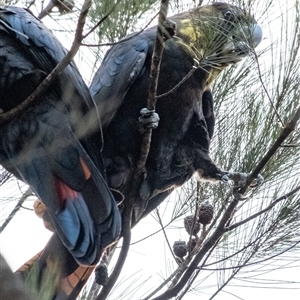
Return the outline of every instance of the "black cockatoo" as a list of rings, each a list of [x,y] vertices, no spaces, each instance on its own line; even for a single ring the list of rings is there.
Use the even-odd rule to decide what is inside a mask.
[[[215,122],[212,93],[210,89],[216,77],[229,65],[237,63],[259,44],[262,38],[262,29],[251,15],[238,7],[221,2],[215,2],[210,5],[198,7],[169,18],[177,24],[176,34],[165,41],[160,70],[157,95],[156,111],[160,119],[158,127],[152,133],[152,138],[143,181],[139,188],[139,199],[134,204],[137,218],[148,213],[166,198],[175,187],[183,184],[195,173],[203,180],[226,181],[231,175],[215,165],[209,154],[209,148],[214,129]],[[147,106],[149,76],[156,31],[156,26],[140,33],[131,34],[108,50],[90,86],[90,90],[100,111],[104,134],[104,147],[103,154],[109,185],[123,193],[126,197],[130,188],[133,172],[140,153],[142,137],[138,120],[142,109]]]
[[[55,233],[37,262],[40,273],[51,260],[54,264],[58,258],[63,277],[72,273],[80,265],[96,265],[104,248],[111,244],[119,237],[121,229],[121,217],[114,197],[106,183],[100,149],[94,146],[92,139],[101,140],[99,125],[95,105],[85,84],[74,63],[70,63],[44,94],[37,99],[28,107],[22,110],[19,115],[0,126],[0,163],[8,170],[28,184],[47,208],[46,216],[55,228]],[[2,113],[12,110],[25,100],[64,57],[67,52],[50,31],[26,9],[3,5],[0,9],[0,108]]]

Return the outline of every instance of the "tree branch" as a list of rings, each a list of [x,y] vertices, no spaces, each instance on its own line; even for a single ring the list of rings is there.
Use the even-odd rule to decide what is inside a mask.
[[[111,275],[109,277],[107,282],[103,287],[100,293],[96,298],[95,300],[105,300],[110,292],[114,286],[121,272],[127,257],[128,252],[130,247],[131,235],[131,226],[132,212],[132,208],[130,205],[126,205],[124,213],[122,217],[122,233],[123,241],[120,253],[116,264]]]
[[[52,12],[52,10],[55,6],[54,2],[51,0],[50,0],[45,9],[44,7],[40,13],[39,12],[38,18],[41,19],[48,15]]]
[[[64,14],[71,13],[73,9],[75,4],[74,3],[72,0],[50,0],[47,6],[39,13],[38,18],[41,19],[48,15],[50,15],[54,7],[57,7],[61,15]]]
[[[5,123],[18,116],[22,111],[30,106],[39,97],[47,90],[57,77],[67,66],[72,60],[78,51],[83,37],[82,33],[85,23],[88,11],[91,6],[91,0],[85,0],[81,10],[77,24],[75,36],[74,40],[72,44],[71,48],[61,62],[59,62],[49,75],[44,79],[32,94],[27,97],[24,101],[14,108],[7,112],[0,115],[0,125]]]
[[[196,270],[195,270],[194,274],[190,277],[185,287],[181,291],[180,295],[176,298],[176,300],[180,300],[183,299],[184,295],[186,295],[189,290],[191,287],[193,283],[199,274],[201,270],[200,268]],[[216,242],[215,245],[211,248],[202,265],[205,264],[206,260],[208,259],[215,248],[217,244]]]
[[[168,4],[169,0],[161,0],[161,4],[160,9],[157,29],[156,38],[152,58],[151,65],[149,83],[149,91],[147,105],[148,110],[154,111],[156,107],[156,100],[158,81],[161,61],[163,50],[163,29],[167,14],[168,8]],[[150,148],[152,134],[152,130],[151,128],[144,133],[139,161],[137,163],[138,177],[143,173]]]

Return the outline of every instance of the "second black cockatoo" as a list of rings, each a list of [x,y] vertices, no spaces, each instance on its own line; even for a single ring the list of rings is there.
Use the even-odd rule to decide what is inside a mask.
[[[210,157],[209,148],[214,129],[215,121],[211,86],[220,72],[230,65],[238,62],[260,43],[262,36],[261,28],[249,13],[235,6],[220,2],[215,2],[210,5],[199,7],[169,18],[177,24],[176,34],[165,41],[159,76],[156,109],[160,119],[157,129],[153,130],[150,151],[147,159],[145,177],[139,188],[139,198],[134,204],[137,218],[146,214],[159,204],[175,187],[183,184],[195,173],[203,180],[227,180],[230,174],[217,167]],[[142,137],[139,121],[140,111],[147,106],[149,76],[156,31],[156,26],[142,32],[129,35],[111,48],[106,54],[99,69],[93,79],[90,90],[99,108],[104,132],[104,148],[103,152],[104,162],[110,186],[128,195],[134,170],[140,154]]]
[[[96,265],[104,248],[111,244],[119,237],[121,229],[121,217],[115,200],[106,182],[99,148],[94,147],[91,137],[95,134],[101,138],[95,105],[85,84],[73,61],[64,70],[43,95],[39,97],[15,117],[0,126],[0,163],[7,169],[30,186],[47,208],[47,217],[55,228],[55,232],[38,262],[42,268],[49,263],[49,259],[54,261],[58,258],[64,275],[71,274],[79,265]],[[2,113],[9,112],[25,100],[64,57],[67,52],[50,31],[26,9],[3,5],[0,9],[0,108]]]

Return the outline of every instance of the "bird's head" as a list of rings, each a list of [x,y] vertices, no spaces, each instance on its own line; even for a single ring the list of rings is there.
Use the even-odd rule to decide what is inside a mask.
[[[252,15],[246,11],[238,7],[222,2],[215,2],[210,5],[200,6],[185,13],[179,14],[173,19],[177,24],[177,35],[190,49],[194,53],[195,57],[204,68],[206,65],[218,69],[222,69],[230,64],[236,63],[249,54],[262,40],[262,30]]]

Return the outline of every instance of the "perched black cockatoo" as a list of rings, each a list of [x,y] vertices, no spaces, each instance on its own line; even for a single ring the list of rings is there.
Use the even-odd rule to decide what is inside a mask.
[[[230,175],[215,165],[209,154],[209,148],[214,129],[215,122],[212,93],[210,89],[215,79],[227,66],[237,63],[259,44],[262,38],[262,29],[251,15],[238,7],[221,2],[215,2],[210,5],[198,7],[169,18],[177,24],[176,35],[166,40],[162,57],[158,85],[156,111],[160,119],[157,129],[153,130],[150,151],[147,159],[145,177],[139,189],[139,199],[134,204],[137,218],[148,213],[169,195],[174,187],[182,185],[195,173],[204,180],[226,181]],[[104,162],[110,187],[117,189],[126,196],[131,184],[133,172],[140,154],[142,137],[139,119],[140,113],[147,105],[149,75],[156,32],[156,26],[140,33],[135,33],[125,38],[108,50],[99,69],[96,73],[89,89],[99,108],[104,134],[104,148],[103,152]]]
[[[55,229],[55,233],[36,263],[41,274],[50,262],[58,264],[63,278],[69,275],[80,265],[89,266],[94,265],[99,261],[102,251],[119,237],[121,229],[121,217],[114,197],[106,183],[100,149],[95,147],[92,141],[101,139],[96,107],[85,84],[74,63],[70,63],[43,95],[39,97],[15,117],[0,126],[0,162],[4,167],[29,185],[46,207],[46,217]],[[50,31],[26,9],[3,5],[0,9],[0,108],[2,113],[8,112],[15,108],[26,99],[65,56],[67,52]]]

